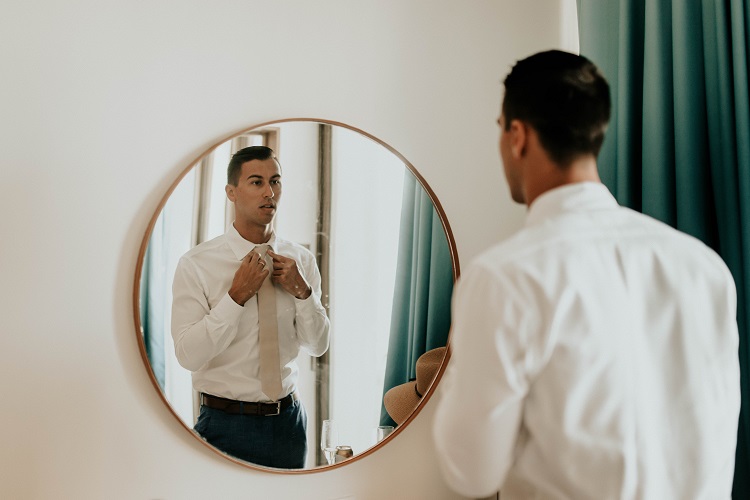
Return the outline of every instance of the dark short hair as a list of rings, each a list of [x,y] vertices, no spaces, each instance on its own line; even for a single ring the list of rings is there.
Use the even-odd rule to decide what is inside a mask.
[[[247,162],[253,160],[265,160],[272,158],[278,162],[272,149],[265,146],[251,146],[238,150],[232,157],[227,168],[227,183],[236,186],[238,185],[239,177],[242,165]]]
[[[502,108],[506,130],[510,128],[510,122],[515,119],[527,122],[536,130],[542,145],[552,160],[562,166],[568,166],[576,157],[588,154],[598,155],[610,117],[611,106],[609,85],[596,66],[585,57],[557,50],[538,53],[517,62],[504,81],[505,91]]]

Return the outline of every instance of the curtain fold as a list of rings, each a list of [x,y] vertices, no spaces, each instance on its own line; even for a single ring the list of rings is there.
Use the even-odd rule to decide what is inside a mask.
[[[750,12],[747,0],[624,0],[604,2],[597,0],[578,0],[581,53],[596,63],[606,75],[612,88],[613,118],[599,160],[601,177],[620,203],[652,216],[702,240],[718,252],[730,268],[737,286],[742,402],[739,425],[733,498],[750,498],[750,355],[747,299],[750,291],[750,106],[748,98],[748,68]]]
[[[446,345],[450,326],[450,303],[453,286],[453,269],[446,235],[432,201],[413,175],[407,171],[404,180],[402,213],[400,224],[399,248],[389,343],[383,394],[391,388],[415,379],[416,375],[415,368],[417,359],[426,351]],[[381,404],[381,425],[396,425]]]

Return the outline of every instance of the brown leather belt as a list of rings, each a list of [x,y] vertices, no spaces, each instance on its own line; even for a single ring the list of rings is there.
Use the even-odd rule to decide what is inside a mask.
[[[266,416],[275,416],[290,406],[298,399],[296,390],[282,399],[274,402],[247,402],[228,399],[211,395],[205,393],[201,393],[201,404],[213,409],[217,409],[230,414]]]

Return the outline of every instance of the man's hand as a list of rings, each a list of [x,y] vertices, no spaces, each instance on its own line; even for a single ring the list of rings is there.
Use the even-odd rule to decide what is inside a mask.
[[[309,297],[312,292],[312,290],[300,272],[295,260],[275,253],[269,249],[267,253],[273,260],[273,268],[272,279],[274,283],[279,285],[289,293],[299,299],[303,300]]]
[[[242,306],[257,293],[270,271],[264,260],[260,256],[257,252],[251,251],[242,260],[239,268],[235,273],[232,284],[228,292],[231,298],[238,304]]]

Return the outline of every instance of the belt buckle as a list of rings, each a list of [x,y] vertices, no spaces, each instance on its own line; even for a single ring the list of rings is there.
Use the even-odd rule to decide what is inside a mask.
[[[281,402],[280,400],[278,401],[269,403],[265,403],[268,405],[272,405],[275,404],[276,406],[275,410],[271,410],[274,411],[276,412],[268,413],[264,413],[264,416],[277,416],[280,414],[281,408]]]

